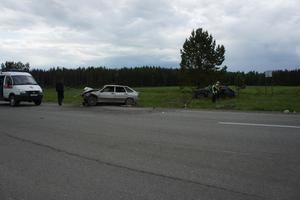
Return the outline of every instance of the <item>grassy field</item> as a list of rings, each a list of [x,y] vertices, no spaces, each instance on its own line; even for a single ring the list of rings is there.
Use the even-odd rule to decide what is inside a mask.
[[[300,112],[300,86],[294,87],[277,86],[273,88],[273,96],[271,93],[271,88],[267,88],[267,94],[265,94],[265,86],[249,86],[245,89],[241,90],[239,95],[233,99],[221,99],[216,103],[212,103],[210,99],[194,99],[190,98],[190,92],[182,93],[179,87],[156,87],[134,88],[140,93],[138,106],[143,107],[179,108],[184,108],[185,106],[188,108],[223,109],[236,110],[247,110],[270,111],[282,111],[287,109],[291,111],[295,111]],[[82,89],[67,88],[65,92],[65,103],[81,104],[82,100],[80,96]],[[46,88],[44,91],[44,101],[49,102],[56,102],[56,94],[54,88]]]

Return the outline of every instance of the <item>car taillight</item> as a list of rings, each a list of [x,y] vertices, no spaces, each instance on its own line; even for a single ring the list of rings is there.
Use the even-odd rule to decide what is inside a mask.
[[[4,87],[5,89],[9,89],[13,88],[13,85],[6,85],[8,84],[4,85]]]

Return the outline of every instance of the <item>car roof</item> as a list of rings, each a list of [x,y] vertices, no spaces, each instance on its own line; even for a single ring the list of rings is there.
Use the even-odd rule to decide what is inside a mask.
[[[104,85],[104,87],[110,86],[115,87],[128,87],[130,86],[120,85],[116,85],[110,84],[108,85]]]
[[[22,75],[31,76],[31,74],[26,72],[18,72],[11,71],[7,72],[0,72],[0,75]]]

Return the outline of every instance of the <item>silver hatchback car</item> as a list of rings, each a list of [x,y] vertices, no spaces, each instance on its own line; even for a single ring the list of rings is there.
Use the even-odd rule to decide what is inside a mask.
[[[138,97],[138,92],[127,86],[119,85],[106,85],[101,89],[96,89],[90,88],[88,87],[84,88],[82,95],[84,101],[84,105],[93,106],[94,106],[98,103],[120,103],[128,105],[134,105],[137,103]]]

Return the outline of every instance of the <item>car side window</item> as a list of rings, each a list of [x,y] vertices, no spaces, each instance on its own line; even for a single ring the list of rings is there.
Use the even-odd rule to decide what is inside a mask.
[[[104,88],[101,92],[114,92],[114,87],[112,86],[108,86]]]
[[[124,88],[125,87],[116,87],[116,93],[125,93],[126,92]]]

